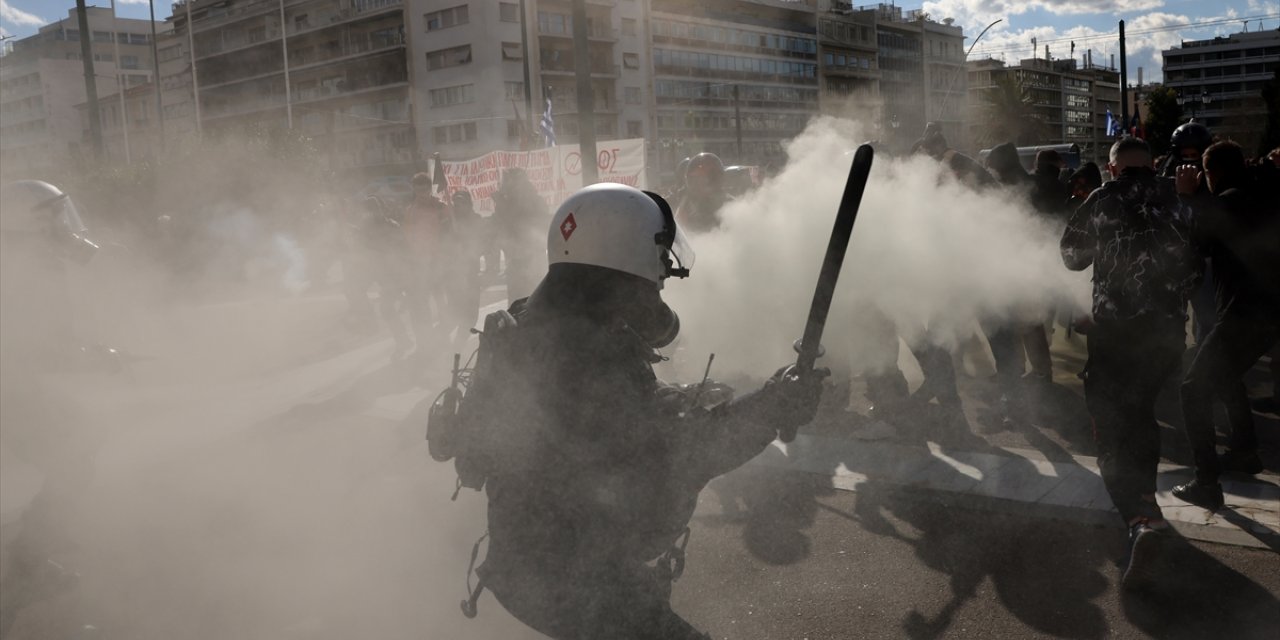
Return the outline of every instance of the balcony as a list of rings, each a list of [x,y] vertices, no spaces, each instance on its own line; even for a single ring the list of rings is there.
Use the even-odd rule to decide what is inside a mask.
[[[589,40],[612,43],[616,43],[619,37],[618,30],[610,28],[591,26],[588,30],[587,36]],[[571,28],[565,31],[551,30],[545,25],[539,25],[538,32],[539,36],[546,37],[572,40],[574,36]]]
[[[562,62],[554,64],[543,64],[541,70],[544,74],[560,76],[572,76],[576,74],[576,67],[572,64],[566,64]],[[620,73],[620,65],[597,64],[593,63],[591,66],[591,75],[595,76],[610,77],[618,77]]]

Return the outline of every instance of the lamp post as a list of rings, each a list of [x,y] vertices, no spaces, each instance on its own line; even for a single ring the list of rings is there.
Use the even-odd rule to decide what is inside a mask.
[[[126,165],[131,164],[131,154],[127,116],[127,109],[125,94],[124,76],[121,72],[122,66],[119,50],[119,34],[116,13],[116,0],[111,0],[112,24],[111,38],[113,45],[113,55],[116,71],[116,79],[119,92],[119,103],[121,114],[122,131]],[[154,70],[153,75],[158,78],[158,70]],[[88,37],[90,34],[85,34],[81,37]]]
[[[1212,98],[1207,90],[1203,90],[1198,96],[1194,95],[1188,97],[1179,92],[1176,99],[1179,106],[1190,106],[1192,113],[1190,121],[1196,121],[1197,113],[1197,104],[1206,107],[1212,102]]]

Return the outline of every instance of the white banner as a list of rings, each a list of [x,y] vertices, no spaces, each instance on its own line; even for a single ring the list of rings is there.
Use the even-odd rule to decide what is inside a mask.
[[[511,168],[524,168],[533,184],[546,201],[549,208],[553,209],[570,194],[582,187],[582,157],[577,144],[526,151],[497,151],[466,161],[446,161],[442,163],[450,194],[464,188],[470,190],[477,212],[492,213],[494,208],[492,196],[499,186],[503,172]],[[647,187],[644,139],[622,140],[597,142],[597,163],[600,181],[621,183],[643,189]]]

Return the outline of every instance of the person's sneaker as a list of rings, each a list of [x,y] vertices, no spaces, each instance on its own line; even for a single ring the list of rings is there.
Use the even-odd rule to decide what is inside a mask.
[[[1149,525],[1144,519],[1130,527],[1128,548],[1121,576],[1121,586],[1126,590],[1134,590],[1144,588],[1153,582],[1154,567],[1159,557],[1161,551],[1163,534]]]
[[[1172,495],[1185,502],[1202,507],[1215,512],[1223,507],[1224,501],[1223,489],[1220,483],[1205,484],[1196,479],[1187,483],[1173,487]]]
[[[1262,461],[1257,452],[1246,453],[1229,450],[1219,456],[1219,464],[1223,472],[1228,472],[1252,475],[1262,472],[1264,468]]]

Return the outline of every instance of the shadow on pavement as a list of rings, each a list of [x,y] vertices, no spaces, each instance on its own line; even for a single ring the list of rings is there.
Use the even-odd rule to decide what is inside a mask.
[[[1169,544],[1162,558],[1162,571],[1158,585],[1151,592],[1125,597],[1122,604],[1124,614],[1128,621],[1154,637],[1172,639],[1228,638],[1233,640],[1274,639],[1280,629],[1280,604],[1274,594],[1183,539],[1177,538]]]
[[[801,562],[810,556],[811,542],[805,531],[813,524],[818,506],[816,497],[833,495],[835,491],[829,474],[798,474],[780,469],[785,462],[777,460],[775,465],[751,465],[716,479],[708,485],[720,503],[723,521],[741,523],[745,548],[756,558],[771,565],[787,565]],[[787,454],[770,445],[760,457],[785,458]]]

